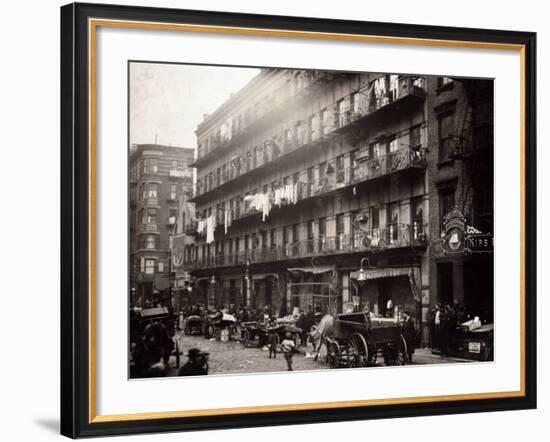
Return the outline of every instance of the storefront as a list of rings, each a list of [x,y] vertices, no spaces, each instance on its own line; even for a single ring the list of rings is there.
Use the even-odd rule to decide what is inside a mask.
[[[392,316],[396,313],[400,314],[404,311],[408,311],[414,319],[420,320],[420,289],[418,285],[420,278],[420,267],[402,267],[390,268],[382,268],[364,269],[362,277],[359,272],[351,272],[350,277],[352,282],[354,301],[357,310],[367,310],[381,316]]]

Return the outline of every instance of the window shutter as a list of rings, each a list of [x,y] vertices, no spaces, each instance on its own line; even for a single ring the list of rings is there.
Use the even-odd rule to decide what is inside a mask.
[[[140,258],[140,272],[142,272],[143,273],[145,269],[145,265],[144,258]]]

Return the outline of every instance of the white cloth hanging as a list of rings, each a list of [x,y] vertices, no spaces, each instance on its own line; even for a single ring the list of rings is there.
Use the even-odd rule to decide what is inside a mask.
[[[226,208],[225,210],[224,217],[224,224],[225,234],[227,234],[228,230],[232,223],[232,213],[230,209]]]
[[[216,219],[214,215],[211,215],[207,218],[206,223],[206,243],[209,244],[213,242],[214,240],[214,232],[216,225]]]
[[[197,232],[200,236],[201,235],[205,232],[206,226],[206,221],[201,219],[201,220],[198,221],[197,228]]]

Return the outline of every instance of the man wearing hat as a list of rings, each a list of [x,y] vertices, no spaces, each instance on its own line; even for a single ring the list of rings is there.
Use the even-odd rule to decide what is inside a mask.
[[[187,363],[180,368],[178,372],[178,376],[187,376],[208,375],[208,357],[209,353],[203,352],[197,348],[193,348],[189,350],[187,355],[188,359]]]

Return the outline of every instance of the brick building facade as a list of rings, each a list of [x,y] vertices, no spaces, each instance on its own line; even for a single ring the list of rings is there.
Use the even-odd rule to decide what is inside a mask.
[[[129,167],[130,197],[129,223],[130,227],[130,287],[134,296],[132,303],[140,299],[144,302],[151,299],[154,292],[160,292],[170,288],[170,237],[176,224],[178,204],[182,195],[192,196],[193,184],[193,172],[189,165],[193,159],[193,149],[151,144],[131,146]]]

